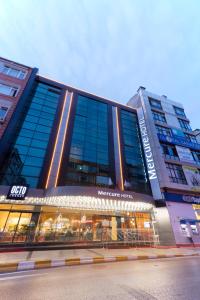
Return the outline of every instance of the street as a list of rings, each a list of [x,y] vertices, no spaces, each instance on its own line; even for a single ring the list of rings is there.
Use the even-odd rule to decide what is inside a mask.
[[[191,258],[180,258],[126,262],[76,266],[50,269],[46,269],[35,271],[28,271],[3,274],[0,275],[0,299],[5,300],[54,300],[58,299],[77,300],[115,299],[148,300],[158,299],[167,300],[173,299],[196,300],[200,299],[200,280],[199,275],[200,263],[200,259],[195,257]]]

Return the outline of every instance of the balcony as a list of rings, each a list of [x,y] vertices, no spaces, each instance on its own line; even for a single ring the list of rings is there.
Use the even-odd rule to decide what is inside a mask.
[[[200,145],[199,143],[195,143],[188,140],[187,138],[179,136],[174,135],[170,136],[169,136],[162,134],[158,133],[158,137],[160,141],[167,143],[174,144],[172,145],[177,145],[189,148],[200,151]]]

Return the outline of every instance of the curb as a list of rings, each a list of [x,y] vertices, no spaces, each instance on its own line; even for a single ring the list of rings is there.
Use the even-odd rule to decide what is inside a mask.
[[[128,261],[141,260],[155,259],[168,258],[181,257],[200,256],[200,254],[196,253],[197,254],[182,254],[154,255],[142,255],[136,256],[132,255],[124,256],[108,256],[86,257],[80,257],[64,259],[41,260],[31,261],[23,261],[7,263],[0,263],[0,273],[13,272],[29,270],[34,270],[46,268],[51,268],[55,267],[68,266],[80,265],[89,264],[94,264],[112,262]]]

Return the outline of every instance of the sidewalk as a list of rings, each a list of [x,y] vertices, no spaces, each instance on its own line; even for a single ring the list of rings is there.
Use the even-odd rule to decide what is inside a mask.
[[[99,248],[95,249],[82,249],[66,250],[32,251],[11,252],[5,253],[0,253],[0,272],[7,272],[42,268],[49,267],[62,266],[77,265],[91,263],[100,263],[112,261],[119,261],[148,259],[163,258],[172,257],[191,256],[195,255],[200,256],[200,248],[169,248],[165,249],[153,248],[140,248],[118,249],[108,249]]]

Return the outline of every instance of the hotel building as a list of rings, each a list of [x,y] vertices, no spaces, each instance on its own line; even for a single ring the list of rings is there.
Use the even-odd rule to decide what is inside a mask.
[[[0,58],[0,98],[2,119],[1,124],[2,133],[0,143],[0,245],[58,243],[56,244],[91,243],[108,243],[125,242],[134,245],[171,244],[175,243],[171,227],[167,208],[160,204],[163,200],[158,185],[157,172],[150,146],[149,135],[145,121],[139,124],[136,109],[86,92],[38,75],[38,69],[25,66]],[[152,190],[156,191],[157,198],[152,196]],[[12,91],[17,88],[17,93]]]

